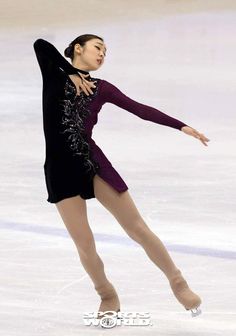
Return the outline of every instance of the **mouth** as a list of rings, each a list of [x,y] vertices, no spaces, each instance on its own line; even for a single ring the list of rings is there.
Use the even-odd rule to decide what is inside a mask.
[[[102,60],[97,60],[97,63],[100,64],[102,63]]]

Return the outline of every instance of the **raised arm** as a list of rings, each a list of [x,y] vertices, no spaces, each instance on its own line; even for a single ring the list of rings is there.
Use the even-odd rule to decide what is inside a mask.
[[[37,39],[34,43],[33,45],[36,55],[42,74],[43,78],[45,76],[49,76],[56,68],[60,68],[64,70],[68,75],[73,74],[78,74],[78,71],[66,60],[52,44],[47,41],[43,39]]]
[[[145,120],[152,121],[152,122],[171,127],[177,129],[181,130],[182,127],[187,125],[181,121],[170,116],[164,113],[153,107],[146,105],[140,103],[130,98],[123,93],[115,86],[107,81],[103,80],[104,82],[103,86],[105,103],[108,102],[116,105],[123,109],[124,109],[132,113]]]

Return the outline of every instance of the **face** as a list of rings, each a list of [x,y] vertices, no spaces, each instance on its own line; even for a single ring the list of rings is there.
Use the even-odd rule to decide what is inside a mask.
[[[78,58],[78,62],[81,66],[82,65],[88,69],[87,71],[94,70],[96,70],[100,68],[104,62],[104,58],[106,57],[106,46],[102,40],[95,38],[86,42],[86,44],[82,47],[78,44],[75,45],[76,58],[77,57]]]

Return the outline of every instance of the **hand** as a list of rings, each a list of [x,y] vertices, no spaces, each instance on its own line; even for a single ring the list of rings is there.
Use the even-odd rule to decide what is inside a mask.
[[[207,146],[206,142],[210,141],[206,136],[205,138],[204,134],[200,133],[196,130],[188,126],[184,126],[181,128],[181,132],[182,131],[187,134],[199,139],[205,146]]]
[[[74,75],[69,75],[70,78],[72,82],[73,82],[76,87],[77,91],[77,95],[81,95],[80,94],[82,90],[88,97],[89,93],[92,94],[93,94],[93,91],[91,89],[92,86],[93,88],[97,87],[93,84],[97,82],[96,81],[92,82],[93,81],[88,81],[84,78],[90,75],[89,74],[85,75],[80,73],[80,76],[78,75],[72,74]],[[81,75],[82,79],[80,78]]]

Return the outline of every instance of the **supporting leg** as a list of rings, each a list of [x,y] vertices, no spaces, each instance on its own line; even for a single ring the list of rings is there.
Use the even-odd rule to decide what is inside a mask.
[[[106,276],[103,262],[97,252],[96,249],[94,237],[88,222],[86,203],[79,195],[74,197],[68,198],[56,203],[57,208],[67,229],[73,240],[78,251],[81,263],[91,279],[97,292],[100,296],[101,300],[99,311],[112,310],[116,311],[120,308],[120,304],[118,296],[114,288]]]

